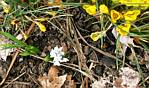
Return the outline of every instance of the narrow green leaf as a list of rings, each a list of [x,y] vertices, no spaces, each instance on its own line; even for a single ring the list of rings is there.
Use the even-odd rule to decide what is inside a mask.
[[[3,47],[4,49],[13,48],[18,48],[22,46],[15,44],[0,44],[0,47]]]
[[[48,62],[53,60],[52,59],[50,56],[50,55],[47,55],[44,59],[44,61]]]
[[[39,53],[39,49],[33,46],[29,45],[25,47],[25,50],[31,53],[31,54],[35,54]]]
[[[19,40],[14,36],[9,33],[0,31],[0,35],[1,34],[9,39],[13,41],[19,45],[22,46],[26,46],[27,44]]]
[[[140,42],[142,46],[143,46],[145,50],[149,51],[149,46],[145,43],[141,41],[142,42]]]
[[[24,51],[19,54],[22,56],[28,56],[32,54],[27,51]]]

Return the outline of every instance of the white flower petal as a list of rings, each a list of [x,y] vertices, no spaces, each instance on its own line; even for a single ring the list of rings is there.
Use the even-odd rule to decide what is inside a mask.
[[[60,65],[59,61],[55,61],[53,62],[55,66],[60,66]]]
[[[117,33],[116,28],[113,28],[112,33],[117,40],[118,37],[118,31]]]
[[[140,47],[136,45],[135,45],[133,41],[133,38],[130,38],[130,36],[120,36],[120,42],[125,45],[127,46],[132,45],[134,47]]]
[[[64,58],[59,61],[61,62],[66,62],[70,61],[66,58]]]
[[[66,58],[63,58],[64,54],[63,50],[62,52],[63,47],[58,48],[57,46],[53,49],[52,49],[50,53],[51,57],[55,58],[53,60],[54,65],[60,66],[60,62],[65,62],[70,61]]]

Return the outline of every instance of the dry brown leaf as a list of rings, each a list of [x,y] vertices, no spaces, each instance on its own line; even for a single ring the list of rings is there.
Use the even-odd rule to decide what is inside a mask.
[[[49,69],[48,74],[48,76],[50,80],[48,81],[52,81],[55,80],[56,76],[57,78],[58,76],[59,71],[57,66],[53,66]]]
[[[102,78],[98,81],[94,81],[96,82],[92,83],[92,88],[106,88],[106,84],[111,82],[110,81],[108,78]]]
[[[140,80],[139,76],[140,77],[138,72],[134,71],[135,70],[128,68],[130,67],[123,67],[122,69],[121,67],[120,76],[119,78],[115,80],[114,85],[114,87],[112,88],[137,88],[138,86],[138,84]],[[120,84],[115,84],[118,83]]]
[[[62,50],[65,54],[66,53],[68,52],[68,48],[65,42],[62,42],[61,45],[63,47]]]
[[[122,82],[122,78],[116,78],[118,79],[114,80],[114,86],[117,88],[122,88],[121,84]]]
[[[76,88],[76,84],[75,83],[73,79],[72,81],[72,75],[67,75],[65,83],[63,87],[66,88]]]
[[[48,88],[50,85],[49,77],[45,74],[43,76],[39,76],[38,80],[42,86],[44,88]]]
[[[58,67],[54,66],[52,66],[49,70],[48,75],[44,75],[39,77],[38,79],[43,88],[61,88],[64,83],[66,79],[67,75],[59,76],[58,75],[59,72]]]
[[[63,75],[63,76],[56,77],[55,80],[54,80],[51,82],[49,87],[47,88],[61,88],[64,83],[66,79],[67,75]]]
[[[54,80],[50,82],[49,79],[50,78],[46,75],[45,75],[41,77],[38,78],[40,79],[38,79],[43,88],[61,88],[64,83],[66,79],[67,75],[60,76],[55,78]]]

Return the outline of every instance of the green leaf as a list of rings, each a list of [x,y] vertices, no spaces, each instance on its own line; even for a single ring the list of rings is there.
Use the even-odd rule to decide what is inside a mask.
[[[25,47],[25,51],[27,51],[32,54],[35,54],[39,53],[40,50],[37,48],[33,46],[29,45]]]
[[[24,51],[19,54],[22,56],[28,56],[32,54],[27,51]]]
[[[23,56],[36,55],[38,52],[39,54],[39,49],[33,46],[29,45],[25,47],[25,51],[21,52],[20,55]]]
[[[149,24],[146,24],[142,25],[138,27],[133,28],[130,30],[135,30],[139,29],[140,31],[144,29],[148,29],[149,28]]]
[[[45,63],[46,62],[52,61],[52,57],[51,59],[50,55],[47,55],[44,59]]]
[[[4,49],[13,48],[18,48],[22,46],[15,44],[1,44],[0,47],[2,46]]]
[[[0,35],[1,34],[9,39],[13,41],[19,45],[22,46],[22,47],[27,45],[27,44],[19,40],[14,36],[9,33],[0,31]]]

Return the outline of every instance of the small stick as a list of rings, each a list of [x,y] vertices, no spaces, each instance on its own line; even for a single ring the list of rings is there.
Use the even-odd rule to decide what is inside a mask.
[[[24,72],[17,77],[7,84],[4,88],[6,88],[12,83],[18,79],[26,73],[27,72]]]
[[[110,54],[110,53],[103,51],[89,44],[83,37],[78,30],[77,28],[76,30],[77,32],[80,37],[83,41],[85,43],[90,47],[96,51],[106,56],[111,58],[116,59],[121,62],[123,62],[123,61],[119,59],[115,56]],[[131,68],[133,68],[131,66],[126,63],[124,64],[126,65]]]
[[[10,71],[13,66],[14,63],[19,53],[19,51],[18,49],[13,57],[9,67],[5,76],[2,81],[1,80],[0,86],[2,86],[6,79],[9,74]]]
[[[36,22],[32,22],[32,23],[29,28],[26,32],[26,33],[28,36],[34,31],[33,27],[34,29],[35,23]]]

